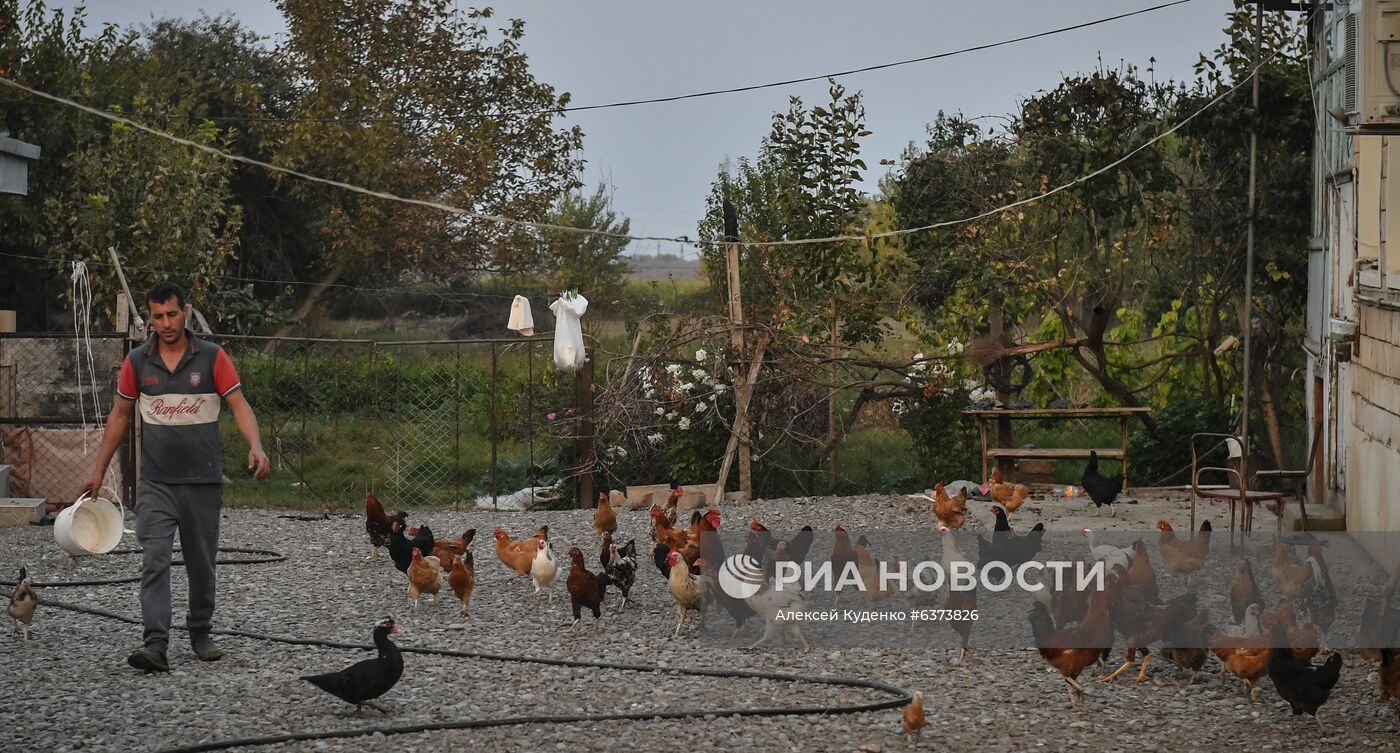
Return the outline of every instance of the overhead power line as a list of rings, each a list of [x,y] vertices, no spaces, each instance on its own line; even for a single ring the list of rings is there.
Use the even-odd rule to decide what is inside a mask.
[[[226,152],[215,147],[170,134],[114,113],[107,112],[0,77],[0,83],[89,113],[220,157],[298,178],[390,201],[431,208],[473,219],[501,224],[631,241],[661,241],[700,247],[718,245],[720,241],[693,240],[685,236],[638,236],[595,229],[532,221],[477,212],[436,201],[405,197],[299,171]],[[765,241],[740,241],[743,245],[755,248],[861,241],[904,236],[936,229],[957,226],[994,216],[1056,194],[1106,173],[1179,130],[1191,121],[1235,92],[1282,52],[1278,50],[1261,62],[1232,86],[1174,125],[1121,157],[1091,172],[1043,192],[972,216],[915,227],[869,234],[846,234],[812,238]]]
[[[173,114],[144,111],[128,113],[134,116],[224,122],[314,123],[443,122],[489,118],[529,117],[553,113],[562,114],[659,104],[761,90],[842,77],[933,61],[1080,30],[1189,3],[1194,0],[1174,0],[1165,3],[1084,22],[998,41],[896,61],[825,73],[762,83],[649,98],[617,101],[597,104],[496,113],[405,117],[395,116],[353,118],[308,118],[261,116],[214,116]]]

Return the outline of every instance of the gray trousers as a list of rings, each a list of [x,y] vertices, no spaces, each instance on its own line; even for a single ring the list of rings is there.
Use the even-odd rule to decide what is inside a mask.
[[[222,484],[168,484],[142,479],[137,486],[136,533],[143,550],[140,601],[144,625],[144,646],[166,653],[172,616],[170,573],[174,537],[178,530],[189,586],[187,625],[192,634],[209,631],[215,606],[216,564],[222,504]]]

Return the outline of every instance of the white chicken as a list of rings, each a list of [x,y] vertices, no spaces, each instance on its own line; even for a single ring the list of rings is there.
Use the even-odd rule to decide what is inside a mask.
[[[1094,533],[1090,528],[1083,528],[1081,534],[1088,538],[1090,552],[1094,559],[1104,561],[1107,568],[1110,572],[1117,566],[1121,565],[1125,570],[1131,564],[1133,553],[1132,548],[1121,548],[1108,545],[1097,545]]]
[[[540,539],[538,543],[538,549],[531,565],[531,575],[534,585],[534,598],[538,599],[541,591],[545,591],[548,599],[548,603],[552,606],[553,600],[554,586],[557,579],[558,569],[550,544],[547,539]]]
[[[811,652],[812,647],[800,630],[798,621],[781,619],[782,615],[805,609],[806,601],[802,593],[795,588],[780,590],[773,590],[771,579],[764,582],[764,587],[744,601],[753,612],[765,620],[765,630],[759,640],[749,646],[749,650],[756,649],[766,643],[780,630],[785,645],[790,637],[795,637],[802,645],[804,654]],[[775,560],[783,560],[786,553],[786,543],[781,541],[771,558]]]

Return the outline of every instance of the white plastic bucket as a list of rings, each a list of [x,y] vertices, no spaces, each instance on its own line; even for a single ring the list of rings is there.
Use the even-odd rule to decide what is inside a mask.
[[[119,544],[123,534],[123,512],[121,507],[102,497],[90,498],[86,493],[73,504],[61,511],[55,521],[54,532],[58,545],[72,556],[87,556],[107,553]]]

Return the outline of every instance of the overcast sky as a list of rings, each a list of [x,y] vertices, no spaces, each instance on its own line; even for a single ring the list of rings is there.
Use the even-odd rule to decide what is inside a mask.
[[[926,55],[1039,32],[1159,4],[1162,0],[902,0],[859,4],[797,0],[715,0],[685,3],[650,0],[532,1],[503,0],[494,4],[499,18],[518,17],[527,22],[523,45],[536,77],[572,94],[575,105],[655,97],[814,75]],[[873,189],[883,170],[880,159],[897,159],[909,141],[921,141],[925,126],[940,109],[974,115],[1012,113],[1023,98],[1054,86],[1062,75],[1126,61],[1146,69],[1152,57],[1157,80],[1191,78],[1193,62],[1220,44],[1230,0],[1193,0],[1185,4],[1081,30],[949,58],[846,77],[841,83],[864,92],[868,128],[875,133],[863,143],[863,158],[872,168],[867,187]],[[708,189],[724,159],[754,154],[774,112],[785,110],[791,94],[813,104],[826,98],[826,83],[820,82],[686,101],[570,114],[585,132],[586,182],[605,181],[615,187],[616,208],[631,219],[633,234],[694,237]],[[88,3],[92,21],[137,24],[163,17],[230,13],[256,32],[273,38],[285,30],[273,0],[102,0]],[[658,249],[652,244],[632,251],[650,254]]]

